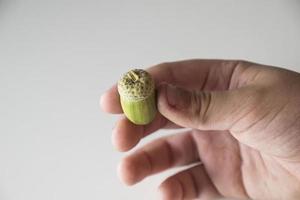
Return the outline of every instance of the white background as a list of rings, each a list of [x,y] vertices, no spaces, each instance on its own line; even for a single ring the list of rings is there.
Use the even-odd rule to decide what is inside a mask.
[[[55,200],[138,199],[156,199],[156,187],[166,177],[166,173],[148,179],[135,187],[125,187],[119,181],[116,174],[116,167],[123,154],[116,152],[111,145],[111,132],[117,117],[108,115],[99,110],[98,102],[99,96],[119,78],[121,74],[133,67],[145,68],[159,62],[190,58],[234,58],[245,59],[300,71],[300,0],[279,0],[265,1],[257,0],[241,1],[235,0],[213,1],[133,0],[51,0],[47,1],[37,0],[0,0],[0,200]],[[160,132],[150,138],[162,136],[166,133]]]

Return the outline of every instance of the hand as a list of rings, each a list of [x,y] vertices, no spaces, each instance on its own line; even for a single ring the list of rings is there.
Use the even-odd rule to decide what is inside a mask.
[[[122,181],[129,185],[134,184],[149,176],[177,166],[196,164],[191,167],[170,177],[160,185],[159,189],[163,200],[192,199],[213,199],[221,197],[231,197],[243,199],[300,199],[300,74],[283,69],[241,61],[207,60],[190,60],[178,62],[160,64],[146,70],[153,76],[158,87],[157,91],[158,107],[159,113],[153,122],[148,125],[142,126],[134,125],[124,117],[119,120],[113,132],[113,143],[118,150],[125,151],[132,149],[142,138],[160,129],[167,128],[179,129],[183,127],[191,128],[190,130],[156,140],[142,147],[123,159],[119,167],[119,171]],[[104,111],[111,113],[122,113],[116,86],[114,86],[101,97],[101,106]]]

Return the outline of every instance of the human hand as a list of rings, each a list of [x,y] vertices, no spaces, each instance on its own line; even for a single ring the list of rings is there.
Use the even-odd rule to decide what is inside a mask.
[[[147,70],[154,78],[157,85],[158,113],[154,121],[144,126],[134,125],[124,117],[119,120],[113,132],[112,141],[116,148],[121,151],[127,151],[131,149],[143,138],[159,129],[168,128],[179,129],[183,127],[190,128],[190,130],[155,140],[135,151],[121,161],[119,171],[122,181],[129,185],[134,184],[149,176],[177,166],[182,166],[191,164],[195,165],[166,179],[159,188],[163,200],[192,199],[213,199],[221,197],[231,197],[243,199],[300,199],[300,74],[298,73],[278,68],[241,61],[207,60],[189,60],[177,62],[160,64]],[[102,96],[100,103],[103,110],[109,113],[122,113],[116,86],[114,86]]]

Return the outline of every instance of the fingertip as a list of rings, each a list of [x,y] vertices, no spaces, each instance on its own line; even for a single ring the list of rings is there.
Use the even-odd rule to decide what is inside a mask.
[[[181,199],[182,193],[182,187],[181,187],[179,182],[171,178],[172,179],[168,179],[161,184],[158,189],[160,197],[161,200],[172,200]]]
[[[141,138],[143,133],[143,129],[142,126],[137,126],[130,122],[127,118],[124,117],[118,121],[112,133],[112,143],[115,148],[119,151],[123,152],[127,151],[131,149],[135,146],[137,145]]]
[[[152,174],[152,168],[151,164],[144,151],[137,151],[132,154],[122,159],[119,165],[118,169],[118,173],[121,181],[126,185],[133,185],[141,181],[148,176]]]
[[[130,159],[130,157],[127,157],[122,159],[118,167],[118,175],[121,182],[128,186],[134,185],[137,181],[137,177],[135,171],[137,171],[137,167],[133,161],[133,160]]]
[[[133,142],[131,141],[129,141],[127,137],[126,139],[123,134],[115,130],[113,130],[112,135],[112,136],[111,140],[112,144],[117,151],[122,152],[126,152],[133,148],[136,145],[131,143]]]

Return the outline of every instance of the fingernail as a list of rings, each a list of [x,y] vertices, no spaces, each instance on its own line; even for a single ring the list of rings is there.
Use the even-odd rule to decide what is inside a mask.
[[[189,91],[183,89],[172,85],[167,85],[166,91],[167,101],[170,106],[180,110],[184,109],[188,107],[190,103],[190,95]]]
[[[166,93],[167,101],[169,105],[175,107],[177,103],[178,97],[179,99],[179,94],[177,88],[175,86],[171,85],[168,84],[166,88]]]

